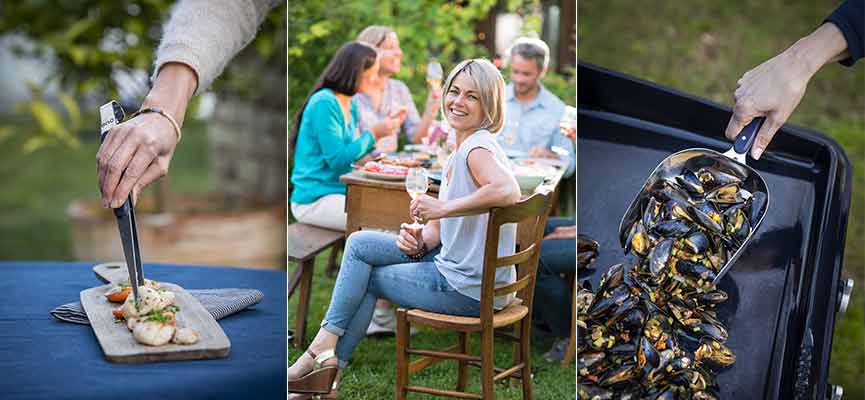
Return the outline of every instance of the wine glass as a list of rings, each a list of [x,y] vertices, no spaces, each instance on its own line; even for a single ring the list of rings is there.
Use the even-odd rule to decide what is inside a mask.
[[[560,120],[560,131],[563,135],[567,136],[567,130],[576,130],[577,108],[570,106],[566,106],[564,111]],[[569,155],[569,151],[559,146],[552,146],[551,150],[555,153],[562,157],[565,157]]]
[[[564,111],[560,120],[560,129],[564,135],[566,130],[571,129],[571,130],[576,129],[577,111],[575,107],[570,106],[566,106]]]
[[[430,86],[432,88],[441,86],[441,83],[443,79],[443,70],[441,64],[434,60],[427,65],[427,70],[426,81]]]
[[[405,179],[406,190],[413,200],[428,190],[428,185],[427,172],[424,168],[418,167],[416,168],[410,168]],[[407,226],[413,230],[422,229],[424,225],[419,223],[416,217],[413,216],[413,223]]]

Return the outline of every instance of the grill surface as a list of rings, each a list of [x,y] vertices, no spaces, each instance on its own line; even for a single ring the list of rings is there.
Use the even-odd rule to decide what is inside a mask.
[[[806,329],[812,329],[815,341],[813,363],[803,369],[810,382],[811,393],[824,393],[835,316],[834,304],[840,270],[850,193],[850,173],[846,158],[837,144],[817,133],[786,126],[770,147],[771,153],[749,164],[763,176],[772,194],[772,200],[763,223],[738,261],[719,285],[731,298],[718,308],[719,317],[729,329],[730,337],[727,343],[737,355],[736,364],[717,375],[724,399],[761,398],[793,398],[801,340]],[[611,265],[623,261],[623,253],[617,237],[618,223],[629,204],[656,165],[673,152],[692,147],[706,147],[724,152],[731,145],[721,137],[730,112],[709,102],[594,67],[580,65],[579,75],[578,160],[578,224],[580,233],[590,235],[600,243],[600,252],[593,273],[586,275],[596,289],[601,274]],[[622,96],[623,90],[633,95]]]

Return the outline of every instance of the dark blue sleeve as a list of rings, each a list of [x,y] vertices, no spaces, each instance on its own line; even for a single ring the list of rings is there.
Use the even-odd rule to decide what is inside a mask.
[[[846,0],[823,22],[830,22],[837,26],[842,33],[847,43],[849,57],[839,62],[846,66],[851,66],[859,59],[863,57],[863,48],[865,48],[865,36],[863,36],[863,25],[865,25],[865,0]]]

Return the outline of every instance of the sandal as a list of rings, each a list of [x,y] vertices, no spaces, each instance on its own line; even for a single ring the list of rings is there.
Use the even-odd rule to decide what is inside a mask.
[[[287,382],[287,391],[290,393],[304,393],[328,395],[335,391],[335,380],[339,370],[338,365],[333,365],[323,366],[323,363],[335,357],[334,349],[327,350],[317,355],[307,348],[306,352],[314,359],[314,365],[312,371],[301,377],[296,379],[289,379]]]

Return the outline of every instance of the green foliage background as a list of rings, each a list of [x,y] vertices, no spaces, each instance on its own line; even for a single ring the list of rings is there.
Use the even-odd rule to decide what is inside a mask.
[[[493,10],[497,0],[467,0],[458,5],[451,2],[438,0],[385,0],[373,2],[346,2],[336,0],[288,2],[288,44],[288,113],[292,120],[314,83],[332,56],[341,45],[354,39],[363,28],[370,25],[384,25],[392,27],[397,32],[403,52],[402,69],[395,77],[408,85],[416,105],[423,106],[427,92],[424,81],[426,64],[433,56],[441,62],[446,73],[461,60],[474,57],[494,58],[477,41],[474,25]],[[572,73],[568,78],[549,72],[543,82],[551,91],[570,104],[575,104],[575,80]],[[526,14],[540,5],[539,1],[511,1],[503,2],[502,10]],[[540,21],[529,18],[525,28],[540,32]],[[289,132],[293,129],[293,121],[289,121]]]
[[[43,82],[27,82],[33,98],[18,105],[15,130],[11,125],[0,126],[0,143],[14,134],[26,137],[20,144],[22,150],[27,153],[49,146],[63,144],[73,148],[80,147],[79,130],[93,128],[90,122],[95,120],[96,110],[83,110],[79,108],[81,97],[94,94],[106,99],[117,97],[117,88],[110,78],[113,69],[140,69],[150,73],[163,24],[167,19],[173,0],[67,0],[63,1],[23,0],[3,3],[0,21],[0,34],[16,33],[33,40],[37,46],[13,49],[20,57],[34,57],[53,56],[56,74]],[[255,59],[254,68],[272,68],[284,72],[285,4],[269,13],[255,39],[237,58]],[[255,95],[253,89],[256,75],[243,70],[236,63],[230,64],[223,76],[214,83],[214,90],[231,90],[249,98]],[[49,101],[44,94],[46,87],[58,85],[57,102]],[[111,38],[111,46],[104,46],[106,37]],[[22,130],[21,122],[30,129]]]

